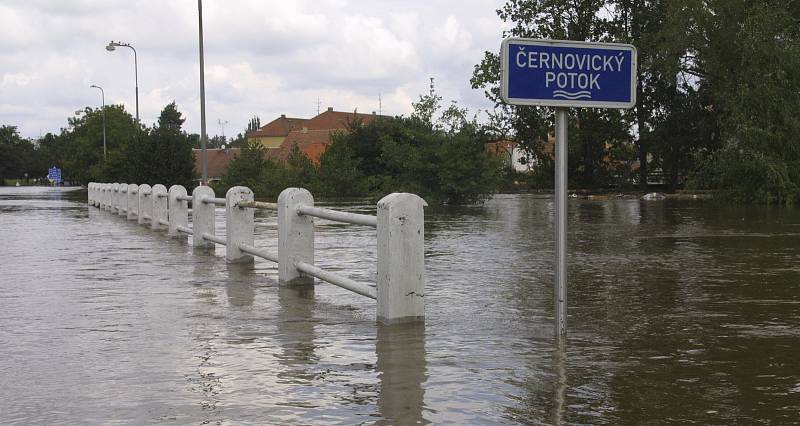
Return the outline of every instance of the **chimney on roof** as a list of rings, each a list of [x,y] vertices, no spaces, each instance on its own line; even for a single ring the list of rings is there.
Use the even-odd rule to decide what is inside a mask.
[[[330,105],[327,109],[328,112],[332,112],[333,111],[333,107],[330,107]]]
[[[286,115],[285,114],[281,114],[280,118],[281,117],[282,118],[286,118]]]
[[[372,115],[376,115],[376,111],[372,111]]]

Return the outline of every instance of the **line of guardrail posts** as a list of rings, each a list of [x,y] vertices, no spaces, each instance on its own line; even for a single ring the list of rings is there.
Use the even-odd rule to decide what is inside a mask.
[[[187,191],[182,185],[173,185],[169,188],[168,195],[168,219],[169,223],[168,228],[168,235],[172,237],[182,237],[186,235],[177,230],[177,226],[188,227],[188,202],[184,200],[180,200],[179,197],[187,196]]]
[[[393,193],[382,198],[377,205],[377,272],[378,276],[377,289],[377,317],[381,323],[393,323],[415,321],[424,318],[425,277],[424,266],[424,207],[428,204],[417,195],[408,193]]]
[[[165,186],[161,184],[157,184],[152,187],[151,193],[152,203],[152,213],[151,230],[159,230],[167,228],[161,221],[168,221],[168,214],[167,210],[168,206],[167,194],[167,190]]]
[[[119,204],[118,215],[123,216],[127,215],[127,209],[128,199],[127,195],[128,185],[122,182],[119,187]]]
[[[226,258],[229,263],[254,263],[254,257],[239,250],[240,244],[246,244],[250,246],[254,246],[254,209],[248,208],[240,208],[238,203],[254,201],[254,194],[249,188],[241,186],[236,186],[229,189],[226,194]]]
[[[193,242],[193,247],[198,248],[214,248],[216,243],[204,239],[202,236],[205,232],[213,236],[215,233],[215,204],[202,202],[206,198],[214,198],[215,196],[213,189],[207,186],[197,186],[192,193],[192,220]]]
[[[302,275],[296,268],[296,262],[300,261],[310,264],[314,264],[314,227],[312,217],[298,214],[298,207],[302,205],[314,207],[314,200],[312,194],[304,188],[287,188],[280,193],[278,200],[278,208],[279,246],[278,250],[279,264],[279,283],[287,285],[313,285],[315,278]]]
[[[138,195],[139,209],[137,217],[137,223],[142,224],[146,223],[146,216],[152,217],[152,203],[148,196],[150,195],[151,189],[150,185],[146,184],[141,184],[138,188]]]
[[[138,187],[138,185],[134,184],[129,184],[128,189],[128,205],[127,220],[136,220],[138,216],[139,212]]]

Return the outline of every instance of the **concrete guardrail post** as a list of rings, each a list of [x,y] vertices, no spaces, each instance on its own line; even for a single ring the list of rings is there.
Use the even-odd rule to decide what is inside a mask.
[[[138,188],[139,211],[137,216],[137,224],[146,224],[146,217],[152,218],[152,198],[150,197],[152,188],[147,184],[141,184]]]
[[[115,214],[116,214],[119,208],[119,183],[114,183],[113,182],[112,187],[111,196],[112,196],[111,205],[110,211]]]
[[[424,268],[424,207],[428,204],[416,194],[402,193],[393,193],[382,198],[377,205],[377,255],[378,259],[377,270],[378,277],[377,290],[377,317],[381,323],[394,323],[420,320],[424,318],[425,275]]]
[[[98,208],[103,210],[104,206],[105,186],[105,184],[100,184],[98,190],[99,188],[98,195]]]
[[[92,204],[93,196],[92,192],[93,190],[93,182],[89,182],[87,185],[87,204]]]
[[[313,217],[298,214],[298,206],[303,205],[313,207],[314,203],[313,197],[310,192],[302,188],[287,188],[280,193],[278,200],[279,252],[279,284],[284,285],[313,285],[314,281],[313,277],[301,275],[295,265],[298,260],[310,264],[314,264],[314,234]]]
[[[215,205],[210,203],[204,203],[202,200],[206,198],[214,198],[215,196],[213,189],[207,186],[198,186],[193,190],[192,211],[193,248],[214,248],[216,243],[203,239],[202,234],[207,233],[213,236],[215,233]]]
[[[113,197],[113,184],[111,183],[107,183],[106,186],[105,207],[106,212],[107,211],[111,211],[112,209]]]
[[[103,193],[102,200],[101,209],[106,210],[107,210],[108,206],[109,190],[109,184],[105,183],[103,185]]]
[[[134,184],[128,184],[128,205],[127,220],[137,220],[139,213],[138,185]]]
[[[121,216],[125,216],[127,213],[127,209],[128,199],[127,195],[128,185],[122,182],[119,187],[119,203],[118,214]]]
[[[159,221],[168,221],[168,201],[166,197],[167,193],[167,190],[165,186],[161,184],[157,184],[152,187],[151,195],[152,203],[152,217],[151,230],[157,230],[166,229],[166,226]]]
[[[254,201],[254,194],[249,188],[241,186],[236,186],[229,189],[226,194],[226,258],[229,263],[250,263],[254,262],[254,257],[241,251],[239,247],[243,243],[254,247],[254,209],[237,207],[240,202]]]
[[[168,218],[169,222],[168,229],[168,235],[172,237],[179,237],[185,235],[177,230],[177,226],[188,227],[188,205],[187,201],[178,199],[179,196],[187,196],[187,191],[182,185],[173,185],[169,188],[168,195]]]

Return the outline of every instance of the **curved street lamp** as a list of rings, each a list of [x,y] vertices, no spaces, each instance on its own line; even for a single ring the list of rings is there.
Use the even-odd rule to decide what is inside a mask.
[[[115,47],[128,47],[134,52],[135,74],[136,113],[137,128],[138,132],[138,125],[140,121],[139,116],[139,109],[138,86],[138,62],[136,50],[128,43],[120,42],[110,41],[105,49],[111,52],[117,49]]]
[[[106,122],[105,111],[104,92],[103,88],[99,86],[95,85],[91,85],[90,88],[96,88],[100,90],[102,99],[102,111],[103,145],[103,149],[104,159],[107,155],[106,140]]]

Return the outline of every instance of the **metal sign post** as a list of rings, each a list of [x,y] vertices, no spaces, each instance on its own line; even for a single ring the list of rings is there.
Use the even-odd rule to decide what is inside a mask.
[[[557,108],[555,114],[555,195],[555,288],[554,292],[555,306],[556,336],[562,336],[566,334],[566,296],[567,274],[567,193],[568,189],[567,144],[567,108]]]
[[[509,38],[503,41],[501,52],[501,96],[507,104],[556,107],[555,116],[555,281],[554,289],[556,338],[561,339],[566,333],[567,261],[567,127],[568,123],[567,108],[572,107],[613,108],[632,108],[636,102],[636,49],[633,45],[623,44]]]

